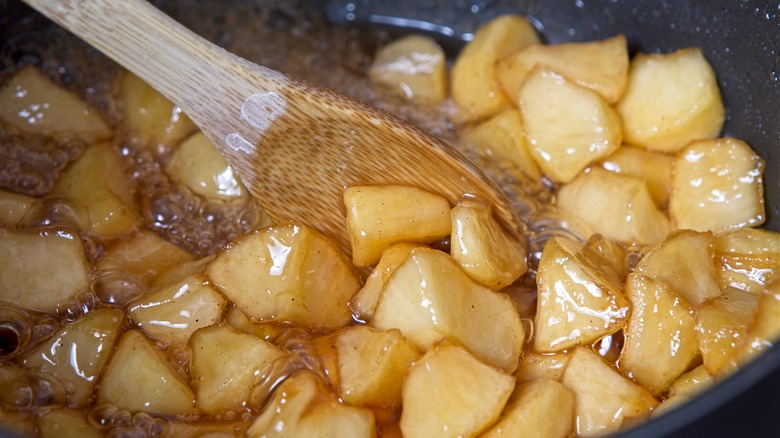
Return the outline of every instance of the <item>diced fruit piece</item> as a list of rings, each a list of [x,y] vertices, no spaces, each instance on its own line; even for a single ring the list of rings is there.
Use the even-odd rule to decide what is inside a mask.
[[[579,260],[586,261],[591,261],[591,264],[599,267],[600,274],[609,280],[612,284],[621,283],[625,283],[629,270],[628,261],[626,251],[621,245],[608,239],[600,234],[593,234],[588,239],[581,250],[582,256]]]
[[[693,140],[716,137],[720,133],[725,117],[725,111],[714,72],[699,48],[688,48],[669,54],[635,54],[630,66],[628,83],[624,95],[616,107],[623,120],[624,138],[627,143],[664,152],[676,152]]]
[[[632,305],[632,311],[624,332],[624,345],[620,359],[621,370],[630,378],[657,395],[686,370],[698,355],[698,344],[695,328],[695,310],[663,280],[656,280],[638,273],[628,275],[626,294]]]
[[[185,415],[193,412],[195,397],[187,383],[169,363],[163,351],[157,349],[152,342],[139,331],[131,329],[122,335],[102,378],[98,392],[98,403],[111,403],[121,409],[132,411],[141,411],[163,415]]]
[[[186,186],[195,193],[211,199],[236,199],[248,197],[248,192],[231,167],[209,139],[201,132],[197,132],[181,143],[175,150],[171,158],[167,163],[165,169],[174,181]]]
[[[596,92],[570,82],[558,74],[544,69],[535,69],[524,82],[519,94],[518,103],[523,119],[526,136],[530,146],[530,152],[545,175],[553,181],[565,183],[571,181],[592,162],[607,156],[613,152],[620,146],[622,137],[620,120],[613,108]]]
[[[100,430],[90,425],[87,419],[81,411],[69,409],[57,409],[46,412],[38,420],[38,436],[45,438],[61,438],[65,437],[94,438],[99,438],[105,436]]]
[[[412,249],[426,246],[422,244],[401,242],[392,245],[383,252],[379,262],[366,280],[364,285],[354,298],[350,301],[349,306],[353,311],[356,318],[362,321],[370,321],[373,316],[381,291],[384,285],[395,271],[400,263],[404,261],[408,256]]]
[[[272,363],[283,356],[283,352],[273,345],[254,336],[239,332],[227,325],[216,325],[196,330],[189,341],[191,356],[190,372],[199,408],[210,414],[224,414],[228,412],[236,412],[245,409],[253,387]]]
[[[615,103],[622,95],[628,79],[629,59],[625,36],[618,35],[604,40],[551,45],[535,44],[526,47],[498,61],[496,67],[496,75],[505,93],[511,101],[515,101],[525,79],[536,66],[542,66],[563,76],[574,83],[597,92],[610,103]]]
[[[378,51],[368,71],[368,76],[374,84],[387,87],[399,95],[418,103],[429,104],[438,104],[447,97],[447,83],[446,60],[444,52],[440,46],[432,38],[420,35],[411,35],[392,42]]]
[[[569,436],[573,425],[574,409],[574,395],[570,390],[556,380],[542,379],[518,385],[508,402],[501,420],[480,437],[486,438],[507,437],[516,437],[531,433],[535,436],[542,438],[563,438]]]
[[[709,388],[715,381],[703,365],[701,365],[677,378],[669,387],[667,397],[663,401],[653,412],[652,416],[655,417],[679,405],[692,398],[703,390]]]
[[[638,177],[646,182],[650,194],[656,204],[660,208],[665,208],[668,204],[673,161],[674,157],[659,152],[623,145],[610,155],[601,161],[602,167],[610,171]]]
[[[217,258],[206,267],[207,275],[213,284],[250,317],[263,321],[277,320],[290,322],[308,327],[337,328],[347,325],[351,320],[351,314],[347,303],[360,289],[360,280],[347,258],[331,240],[310,228],[293,224],[283,224],[251,232],[238,238],[218,253]]]
[[[90,403],[93,390],[105,367],[119,334],[124,318],[124,313],[120,309],[102,308],[90,312],[82,318],[64,326],[49,339],[24,355],[21,363],[26,367],[42,371],[52,375],[64,383],[68,393],[68,405],[75,407],[84,407]]]
[[[623,325],[629,313],[629,304],[622,294],[623,284],[618,282],[614,275],[588,259],[582,253],[584,245],[570,238],[555,236],[546,241],[539,264],[537,278],[538,293],[537,302],[537,312],[534,318],[535,335],[534,340],[534,349],[539,352],[556,352],[582,344],[589,344],[604,336],[618,331]]]
[[[87,104],[75,93],[65,89],[36,68],[28,66],[17,71],[0,89],[0,119],[27,132],[46,135],[69,134],[89,142],[106,140],[112,136],[111,129],[98,110]]]
[[[613,173],[600,168],[594,168],[558,190],[557,204],[561,210],[581,218],[593,231],[615,241],[643,245],[654,245],[663,240],[670,230],[669,219],[658,209],[650,196],[645,182],[636,177]]]
[[[750,226],[758,226],[764,223],[766,216],[764,205],[762,177],[765,165],[763,159],[759,156],[745,143],[740,140],[731,138],[696,141],[681,150],[674,161],[669,206],[669,213],[675,227],[679,229],[710,230],[715,232]]]
[[[251,438],[264,437],[340,437],[371,438],[376,436],[375,418],[371,410],[345,405],[339,402],[324,384],[314,373],[307,371],[300,371],[287,378],[275,391],[273,397],[247,431],[247,436]]]
[[[446,253],[431,249],[420,248],[412,250],[409,256],[396,270],[385,285],[380,297],[371,325],[382,330],[396,328],[421,351],[426,351],[440,338],[447,338],[462,345],[482,361],[509,372],[516,369],[522,350],[525,333],[518,313],[511,299],[505,294],[494,292],[476,283],[468,277]]]
[[[0,226],[12,228],[19,225],[27,212],[35,205],[38,200],[33,197],[2,190],[0,190]]]
[[[185,278],[175,283],[164,286],[145,294],[127,305],[127,309],[133,321],[149,337],[165,345],[183,345],[197,329],[218,323],[226,306],[226,299],[210,285],[204,274],[196,273]]]
[[[461,141],[470,145],[496,161],[502,162],[506,161],[515,165],[532,181],[540,181],[543,175],[530,151],[530,147],[526,138],[521,114],[517,109],[508,108],[464,132],[461,136]]]
[[[438,240],[450,234],[450,206],[444,197],[415,187],[395,185],[383,185],[379,186],[355,186],[347,188],[344,193],[344,201],[346,208],[346,218],[352,253],[352,261],[355,266],[367,266],[378,262],[384,250],[394,243],[403,242],[430,243]]]
[[[404,438],[475,436],[492,424],[500,415],[514,388],[514,378],[479,361],[465,350],[457,346],[445,344],[435,346],[417,362],[413,366],[408,373],[403,388],[403,408],[400,423]]]
[[[721,292],[716,278],[714,262],[714,235],[709,232],[700,232],[689,230],[680,230],[671,234],[660,244],[647,253],[638,263],[635,270],[647,276],[664,281],[678,294],[689,303],[692,307],[697,308],[705,299],[718,296]]]
[[[780,341],[780,282],[775,282],[766,289],[759,299],[758,307],[753,320],[748,328],[745,336],[745,340],[739,348],[736,354],[736,358],[739,363],[744,363],[758,354],[774,345]]]
[[[510,106],[510,102],[504,94],[495,74],[496,61],[526,46],[539,43],[539,38],[533,26],[523,17],[515,15],[503,15],[483,25],[476,30],[473,40],[464,47],[453,65],[450,82],[452,99],[463,110],[467,119],[476,120],[490,116]]]
[[[465,198],[451,211],[452,231],[450,241],[452,258],[471,278],[483,285],[495,290],[508,286],[527,271],[527,250],[525,242],[506,232],[493,216],[489,205],[475,199]]]
[[[538,380],[541,379],[550,379],[560,381],[570,356],[568,352],[547,354],[541,354],[531,350],[525,351],[517,369],[514,374],[518,382]]]
[[[404,338],[398,330],[378,331],[366,326],[354,326],[343,329],[336,334],[335,344],[338,356],[339,372],[339,391],[343,402],[355,405],[374,406],[391,409],[400,407],[404,376],[411,366],[420,356],[416,349]]]
[[[703,302],[697,311],[696,330],[704,365],[709,373],[715,378],[734,370],[736,363],[735,353],[746,341],[748,327],[753,320],[758,308],[759,296],[733,288],[727,288],[721,295]]]
[[[175,105],[161,94],[132,73],[125,71],[121,78],[119,96],[124,124],[128,126],[130,135],[152,146],[160,144],[168,146],[174,145],[192,133],[197,129],[187,116]]]
[[[581,436],[597,436],[619,431],[624,425],[649,416],[653,408],[659,404],[647,390],[623,377],[595,353],[585,348],[578,348],[573,351],[562,378],[562,383],[575,393],[575,417],[576,433]]]
[[[89,288],[89,266],[81,239],[70,231],[64,229],[40,231],[14,231],[0,228],[0,301],[5,301],[34,310],[53,313],[61,301]]]
[[[780,282],[780,233],[764,229],[741,228],[730,232],[717,235],[715,241],[715,256],[716,272],[721,289],[733,287],[754,293],[759,293],[770,284]]]
[[[90,224],[90,231],[104,239],[116,238],[132,231],[141,221],[135,210],[129,179],[125,176],[120,158],[109,143],[101,143],[90,147],[65,171],[55,186],[54,192],[71,199],[86,209]]]

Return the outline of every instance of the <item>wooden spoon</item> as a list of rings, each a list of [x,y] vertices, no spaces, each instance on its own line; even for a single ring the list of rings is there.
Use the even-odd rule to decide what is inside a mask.
[[[143,0],[23,0],[29,5],[90,44],[148,83],[180,107],[214,143],[253,195],[274,221],[293,219],[313,227],[333,238],[349,253],[342,196],[345,187],[364,184],[405,184],[417,186],[446,196],[453,205],[466,193],[492,203],[498,216],[509,229],[519,230],[519,223],[508,200],[487,176],[442,140],[391,115],[323,88],[252,63],[228,52],[190,31]]]

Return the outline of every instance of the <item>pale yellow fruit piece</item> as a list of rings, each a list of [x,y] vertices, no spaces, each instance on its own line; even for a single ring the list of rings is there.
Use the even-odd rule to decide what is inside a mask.
[[[99,438],[105,436],[102,432],[90,424],[83,412],[77,410],[67,409],[56,409],[47,412],[38,419],[38,436],[45,438]]]
[[[716,378],[729,373],[734,370],[737,364],[735,354],[738,350],[747,340],[747,331],[758,309],[759,296],[733,288],[728,288],[720,295],[703,302],[697,311],[696,326],[697,337],[704,365],[709,373]]]
[[[166,164],[165,169],[168,174],[175,182],[185,185],[195,193],[211,199],[241,199],[249,196],[248,192],[231,167],[209,139],[201,132],[197,132],[184,141],[175,149],[171,158]]]
[[[414,364],[408,373],[403,388],[403,409],[400,421],[400,426],[404,437],[410,438],[421,437],[474,437],[498,419],[513,390],[515,381],[513,377],[483,363],[463,349],[454,345],[440,344],[433,348]]]
[[[621,123],[617,114],[611,106],[597,93],[567,80],[562,76],[551,71],[539,68],[530,73],[519,92],[518,105],[522,114],[525,131],[531,154],[544,174],[554,182],[563,183],[571,181],[592,162],[608,156],[620,146],[622,140]]]
[[[699,366],[677,378],[669,387],[667,397],[653,412],[652,416],[655,417],[668,411],[691,399],[703,390],[708,388],[714,383],[714,379],[707,371],[704,365]]]
[[[193,413],[195,397],[187,383],[182,377],[169,363],[163,351],[156,349],[152,341],[137,330],[130,330],[123,334],[109,362],[99,386],[97,402],[114,404],[117,408],[132,411],[141,411],[163,415],[184,415]]]
[[[574,411],[574,393],[556,380],[542,379],[518,385],[508,402],[501,419],[480,437],[484,438],[507,437],[517,437],[532,433],[535,437],[546,438],[564,438],[570,435],[573,423]]]
[[[273,362],[283,357],[283,352],[272,344],[251,335],[239,332],[227,325],[216,325],[200,329],[194,332],[189,341],[189,346],[191,353],[190,371],[198,405],[204,411],[211,414],[235,412],[245,409],[253,387],[269,368]]]
[[[224,314],[224,322],[239,331],[266,340],[271,339],[280,332],[276,329],[284,330],[288,327],[284,325],[279,325],[272,323],[267,323],[255,322],[248,317],[234,304],[230,304]]]
[[[180,281],[148,292],[127,305],[128,312],[134,323],[149,337],[167,346],[185,344],[195,330],[218,323],[221,318],[226,306],[226,299],[209,284],[205,276],[199,273],[187,277]]]
[[[390,185],[378,185],[376,186],[354,186],[346,189],[343,196],[346,209],[346,221],[352,252],[352,261],[355,266],[368,266],[378,262],[382,254],[390,245],[400,242],[430,243],[450,235],[450,207],[448,201],[442,196],[412,186]]]
[[[534,44],[517,51],[498,61],[496,67],[496,75],[506,95],[513,101],[517,98],[523,82],[537,65],[562,75],[572,82],[597,92],[610,103],[615,103],[622,96],[628,79],[629,59],[625,36],[620,35],[602,40],[552,45]]]
[[[511,163],[516,166],[532,181],[540,181],[543,175],[530,151],[530,147],[526,138],[521,114],[516,108],[508,108],[465,131],[461,136],[461,141],[470,145],[496,161]]]
[[[437,104],[443,101],[447,96],[447,82],[446,59],[443,49],[432,38],[420,35],[410,35],[394,41],[380,49],[376,54],[372,63],[367,72],[368,76],[375,85],[383,86],[390,89],[396,94],[418,103],[427,104]]]
[[[314,373],[307,371],[299,371],[288,378],[276,389],[272,398],[247,431],[247,436],[251,438],[268,437],[310,437],[314,438],[339,437],[372,438],[376,436],[376,429],[374,416],[371,410],[350,406],[340,403],[324,384]]]
[[[616,107],[622,118],[625,141],[630,144],[664,152],[676,152],[693,140],[717,137],[721,130],[726,115],[714,71],[699,48],[688,48],[668,54],[638,54],[634,56],[630,65],[628,83],[624,94]]]
[[[620,358],[620,366],[624,374],[656,395],[660,394],[672,381],[686,371],[699,353],[695,327],[695,310],[666,283],[662,280],[656,280],[638,273],[628,275],[626,294],[633,308],[624,332],[624,344]]]
[[[526,350],[514,374],[518,382],[529,381],[544,379],[550,379],[560,381],[570,356],[568,352],[556,353],[548,353],[544,354],[538,353],[532,350]]]
[[[55,193],[71,199],[86,210],[89,220],[90,231],[103,239],[110,239],[126,235],[140,224],[140,217],[135,210],[130,179],[125,174],[121,159],[110,143],[100,143],[89,147],[61,176],[54,189]]]
[[[24,355],[21,362],[25,367],[43,371],[54,376],[65,384],[68,394],[68,404],[73,407],[84,407],[90,403],[93,390],[102,373],[117,340],[124,318],[123,311],[113,308],[102,308],[89,312],[86,316],[65,325],[49,339]]]
[[[451,96],[469,120],[476,120],[490,116],[510,106],[510,101],[504,93],[496,76],[496,61],[526,46],[541,42],[535,30],[525,17],[507,14],[499,17],[481,26],[476,30],[473,40],[468,43],[460,53],[452,68],[450,78]]]
[[[760,293],[770,284],[780,282],[780,233],[770,230],[754,228],[742,228],[717,235],[715,241],[715,260],[717,276],[721,288],[733,287],[754,293]]]
[[[661,280],[670,285],[673,290],[689,303],[692,307],[697,308],[705,299],[718,296],[721,292],[716,276],[714,260],[714,235],[710,232],[700,232],[689,230],[679,230],[671,234],[661,243],[649,251],[637,264],[635,271],[650,277]]]
[[[39,311],[54,313],[59,303],[89,288],[89,266],[82,241],[78,235],[65,229],[55,229],[36,231],[16,231],[0,228],[0,300],[20,306]]]
[[[122,271],[144,279],[149,284],[153,284],[161,278],[169,271],[182,265],[196,260],[195,255],[171,243],[155,233],[145,229],[141,229],[125,238],[121,239],[106,247],[106,255],[98,263],[98,268],[102,272]],[[182,278],[176,274],[176,280]]]
[[[511,284],[528,270],[526,259],[528,254],[526,242],[519,237],[509,234],[494,217],[488,204],[474,199],[465,198],[451,210],[452,232],[450,239],[450,254],[457,264],[475,281],[494,290],[499,290]]]
[[[586,348],[577,348],[572,353],[561,382],[575,393],[575,432],[581,436],[599,436],[619,431],[623,425],[648,417],[658,402],[647,390],[623,377],[597,354]]]
[[[623,284],[618,281],[614,274],[601,268],[599,263],[592,263],[583,252],[583,244],[570,238],[555,236],[547,241],[542,252],[536,280],[538,289],[537,312],[534,318],[534,349],[539,352],[556,352],[568,349],[577,345],[591,343],[622,328],[629,313],[629,304],[622,294]]]
[[[381,294],[371,325],[382,330],[399,329],[405,337],[421,351],[427,351],[439,339],[446,338],[463,346],[482,361],[509,372],[516,370],[524,341],[525,332],[515,305],[507,295],[493,291],[476,283],[468,277],[446,253],[431,249],[419,248],[413,250],[387,282]]]
[[[87,104],[75,93],[64,88],[52,80],[35,67],[28,66],[19,70],[0,87],[0,119],[27,132],[52,136],[60,134],[74,135],[88,142],[104,141],[113,135],[111,128],[97,109]]]
[[[261,321],[286,321],[307,327],[338,328],[345,326],[351,321],[351,313],[347,303],[360,289],[360,279],[346,257],[332,240],[307,227],[293,224],[282,224],[251,232],[238,238],[218,253],[215,259],[206,267],[206,273],[212,284],[248,316]]]
[[[336,334],[335,345],[338,354],[339,374],[339,393],[344,402],[354,405],[374,406],[391,409],[400,408],[404,376],[411,366],[420,356],[414,346],[405,339],[398,330],[379,331],[366,326],[353,326],[341,330]]]
[[[12,228],[18,226],[22,221],[25,215],[37,203],[37,198],[32,197],[3,190],[0,190],[0,226]]]
[[[582,249],[582,258],[579,259],[585,263],[590,261],[592,265],[597,265],[601,271],[600,275],[610,279],[608,281],[614,283],[625,283],[629,270],[627,255],[626,250],[620,244],[610,240],[600,234],[592,234],[585,243]]]
[[[762,177],[765,165],[763,159],[759,156],[743,141],[731,138],[695,141],[679,152],[674,162],[669,205],[669,214],[675,227],[679,229],[710,230],[716,232],[745,227],[759,226],[764,223],[766,216],[763,197],[763,186]]]
[[[610,155],[601,161],[601,166],[610,171],[638,177],[646,182],[650,195],[659,208],[665,208],[668,204],[674,156],[630,146],[623,145]]]
[[[170,146],[175,144],[196,131],[196,127],[181,109],[132,73],[125,71],[121,77],[119,85],[119,96],[122,121],[127,127],[130,135],[143,141],[152,146],[159,144]]]
[[[745,363],[760,353],[766,350],[776,344],[780,341],[780,283],[775,282],[766,289],[759,299],[758,307],[753,320],[747,330],[743,344],[739,347],[736,353],[736,360],[741,364]]]
[[[381,258],[361,289],[349,303],[350,308],[352,309],[356,318],[361,321],[370,321],[373,316],[381,291],[384,285],[395,271],[400,263],[406,259],[412,249],[426,246],[422,244],[401,242],[392,245],[383,252]]]
[[[664,213],[658,209],[651,197],[644,181],[636,177],[614,173],[597,167],[591,169],[560,189],[557,198],[557,204],[561,210],[580,218],[595,232],[615,241],[643,245],[656,245],[670,232],[670,222]]]

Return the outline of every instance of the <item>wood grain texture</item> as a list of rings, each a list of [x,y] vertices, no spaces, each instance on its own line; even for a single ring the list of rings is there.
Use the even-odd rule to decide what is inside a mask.
[[[487,176],[442,140],[391,115],[325,89],[244,60],[210,43],[182,26],[146,2],[139,0],[24,0],[30,5],[133,72],[182,108],[220,150],[261,205],[274,220],[294,219],[319,230],[334,239],[349,253],[342,194],[345,187],[361,184],[408,184],[444,195],[453,206],[463,195],[469,194],[492,203],[499,218],[510,230],[521,230],[520,224],[507,199]]]

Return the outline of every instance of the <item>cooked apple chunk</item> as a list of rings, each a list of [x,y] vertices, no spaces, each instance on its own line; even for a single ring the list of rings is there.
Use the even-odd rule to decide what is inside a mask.
[[[511,284],[527,271],[527,250],[525,242],[517,236],[513,236],[506,232],[493,216],[489,204],[470,198],[465,198],[451,211],[452,227],[450,254],[457,264],[475,281],[494,290],[498,290]]]
[[[619,431],[623,425],[648,417],[653,409],[658,405],[658,401],[644,388],[628,380],[617,372],[597,354],[585,348],[577,348],[572,353],[562,378],[562,383],[575,393],[575,417],[576,433],[581,436],[592,436],[603,435]]]
[[[649,192],[654,201],[659,208],[665,208],[668,204],[673,161],[675,157],[662,153],[625,145],[623,145],[613,153],[601,161],[601,166],[610,171],[638,177],[646,182]]]
[[[445,338],[462,345],[479,359],[491,365],[509,372],[516,369],[522,350],[525,334],[519,315],[513,302],[507,295],[490,290],[471,280],[446,253],[432,249],[418,248],[413,250],[387,282],[380,296],[371,325],[381,330],[399,329],[404,336],[421,351],[427,351],[438,339]]]
[[[540,354],[531,349],[525,351],[517,369],[514,374],[518,382],[546,379],[550,379],[560,381],[564,370],[568,362],[570,354],[568,352]]]
[[[98,390],[98,403],[110,403],[121,409],[132,411],[141,411],[163,415],[184,415],[193,413],[195,397],[187,383],[169,363],[163,351],[157,349],[152,342],[137,330],[129,330],[122,335],[105,371]]]
[[[780,233],[765,229],[741,228],[732,231],[717,235],[715,241],[715,261],[718,280],[721,288],[733,287],[754,293],[760,293],[770,284],[780,282]]]
[[[211,414],[224,414],[228,412],[237,412],[246,408],[254,385],[272,363],[283,356],[283,352],[272,344],[251,335],[239,332],[227,325],[215,325],[195,331],[189,341],[191,356],[190,371],[198,405],[204,411]]]
[[[535,29],[526,18],[516,15],[503,15],[483,25],[476,30],[473,40],[468,43],[460,53],[452,67],[450,82],[452,98],[461,109],[468,120],[476,120],[488,117],[510,106],[510,100],[504,95],[495,73],[496,61],[522,48],[540,41]]]
[[[652,416],[655,417],[691,399],[703,390],[708,388],[714,383],[714,379],[707,371],[704,365],[699,366],[677,378],[669,387],[666,398],[663,401],[653,412]]]
[[[743,141],[732,138],[695,141],[680,151],[674,161],[669,207],[669,213],[675,227],[702,231],[709,230],[716,232],[745,227],[759,226],[765,221],[766,215],[764,206],[762,177],[765,165],[763,159],[759,156]]]
[[[355,266],[367,266],[378,262],[383,252],[392,244],[400,242],[430,243],[438,240],[450,234],[450,205],[444,197],[412,186],[387,185],[355,186],[346,189],[343,196],[346,209],[348,235],[350,239],[352,254],[352,261]]]
[[[560,75],[551,71],[539,68],[531,72],[520,90],[518,102],[531,154],[545,175],[554,182],[563,183],[571,181],[592,162],[608,156],[620,146],[622,139],[620,120],[613,108],[596,92],[570,82]]]
[[[616,107],[623,120],[624,138],[627,143],[659,151],[670,153],[676,152],[693,140],[716,137],[721,131],[725,117],[724,107],[714,72],[699,48],[690,48],[667,54],[636,54],[630,65],[628,82],[624,95]]]
[[[758,354],[778,343],[780,339],[780,299],[780,283],[776,282],[768,287],[759,298],[758,309],[755,314],[754,318],[747,330],[744,341],[738,349],[736,353],[736,359],[741,365]]]
[[[610,272],[604,270],[596,263],[583,256],[583,244],[567,237],[554,236],[546,242],[540,259],[536,281],[538,287],[537,312],[534,318],[535,335],[534,340],[534,349],[539,352],[557,352],[579,345],[589,344],[604,336],[618,331],[623,325],[629,313],[629,304],[622,294],[623,284]]]
[[[563,438],[569,436],[573,425],[574,409],[574,395],[570,390],[556,380],[542,379],[518,385],[509,400],[501,419],[480,437],[482,438],[513,437],[523,436],[533,430],[533,435],[542,438]]]
[[[15,231],[0,228],[0,300],[38,311],[54,313],[59,303],[89,288],[89,265],[81,239],[70,231],[63,229],[50,229],[36,232],[32,230]]]
[[[625,38],[622,34],[603,40],[552,45],[534,44],[517,51],[498,61],[496,67],[496,75],[505,93],[511,101],[515,101],[525,79],[537,65],[562,75],[574,83],[597,92],[611,104],[617,102],[622,95],[628,79],[629,57]]]
[[[736,352],[746,341],[748,328],[758,310],[759,296],[733,288],[728,288],[720,295],[705,301],[698,309],[696,323],[696,331],[704,365],[709,373],[714,377],[718,378],[734,370],[737,363]]]
[[[15,193],[3,190],[0,190],[0,226],[12,228],[17,227],[22,221],[25,216],[36,203],[39,199],[29,196]]]
[[[446,344],[435,346],[411,367],[407,375],[403,390],[403,410],[401,415],[400,424],[404,437],[413,438],[475,436],[488,427],[498,419],[514,388],[514,381],[513,377],[483,363],[463,349],[453,345]]]
[[[695,327],[695,310],[662,280],[656,280],[638,273],[628,275],[626,294],[632,306],[632,311],[625,328],[624,337],[625,341],[620,358],[621,370],[630,378],[657,395],[676,378],[686,371],[699,353]]]
[[[61,134],[72,135],[89,142],[93,142],[106,140],[112,136],[111,128],[97,109],[90,106],[75,93],[64,88],[56,83],[35,67],[28,66],[19,70],[0,87],[0,120],[30,133],[54,136]]]
[[[376,85],[387,87],[396,94],[414,102],[424,104],[438,104],[447,97],[447,82],[446,59],[443,49],[432,38],[420,35],[410,35],[393,42],[381,48],[377,53],[367,73],[372,82]]]
[[[238,238],[218,253],[216,257],[206,268],[207,277],[217,288],[251,318],[263,321],[284,321],[315,328],[340,328],[351,322],[351,313],[347,303],[360,289],[360,280],[347,258],[331,240],[310,228],[293,224],[282,224],[251,232]]]
[[[635,270],[647,276],[664,281],[678,294],[689,303],[692,307],[697,308],[705,299],[718,296],[721,292],[717,280],[714,263],[714,235],[709,232],[700,232],[689,230],[680,230],[671,234],[660,244],[648,252],[638,263]]]
[[[570,183],[562,187],[558,193],[557,204],[563,211],[576,216],[583,220],[594,233],[599,233],[612,240],[625,243],[632,243],[640,245],[654,245],[663,240],[670,230],[670,223],[665,214],[657,208],[651,197],[644,181],[636,177],[610,172],[601,168],[592,168],[589,172],[582,174]]]

